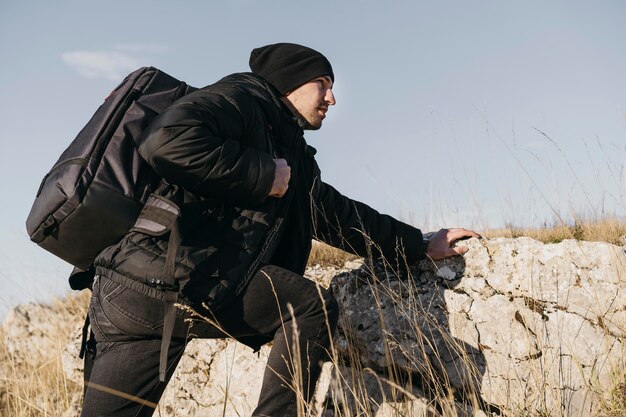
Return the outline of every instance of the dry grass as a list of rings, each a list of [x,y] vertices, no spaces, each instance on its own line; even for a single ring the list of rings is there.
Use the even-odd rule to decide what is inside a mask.
[[[600,241],[620,245],[625,244],[624,238],[626,237],[626,220],[622,220],[615,218],[610,218],[598,220],[591,220],[582,218],[576,220],[570,224],[560,222],[540,228],[524,228],[512,226],[505,229],[499,229],[484,231],[483,235],[490,238],[499,237],[505,237],[512,238],[524,236],[530,237],[545,243],[557,243],[566,239],[573,239],[585,241]]]
[[[0,416],[23,417],[60,416],[69,408],[72,398],[81,392],[82,387],[68,381],[63,370],[61,359],[61,353],[76,322],[66,318],[71,317],[85,317],[89,294],[85,292],[70,296],[65,299],[53,301],[53,307],[55,328],[40,339],[42,346],[38,346],[35,352],[10,352],[5,343],[4,334],[0,334]]]
[[[622,417],[626,416],[626,373],[616,376],[614,385],[605,397],[603,402],[601,403],[597,417]]]
[[[73,397],[79,396],[82,388],[68,381],[62,369],[60,354],[75,321],[64,320],[63,317],[84,317],[89,294],[85,292],[54,303],[58,313],[57,327],[49,337],[48,348],[39,356],[26,358],[19,352],[9,352],[0,332],[0,415],[13,417],[60,416],[67,410]],[[544,242],[555,242],[572,238],[623,244],[620,239],[626,235],[626,222],[614,219],[598,221],[575,222],[571,225],[558,225],[541,229],[510,228],[503,230],[492,230],[482,233],[487,237],[506,237],[529,236]],[[334,363],[339,366],[349,363],[354,371],[352,375],[339,375],[344,396],[352,398],[349,402],[356,404],[360,417],[374,417],[371,400],[364,387],[372,380],[372,375],[368,376],[368,370],[358,369],[358,352],[354,351],[351,358],[340,358],[334,353]],[[597,417],[620,417],[626,415],[626,378],[623,373],[616,376],[614,387],[602,405]],[[355,256],[322,244],[315,243],[309,261],[309,265],[342,266],[346,260],[353,260]],[[403,396],[407,400],[415,398],[411,392],[405,392],[407,376],[396,369],[389,369],[386,381],[380,380],[380,376],[373,376],[379,385],[385,385],[389,396]],[[439,409],[446,417],[458,415],[459,410],[454,408],[451,388],[444,383],[431,387],[438,400]],[[408,401],[391,412],[393,416],[413,416]],[[343,406],[335,410],[337,417],[354,417],[354,411]],[[416,310],[397,313],[407,315],[416,321],[425,313]],[[428,361],[423,358],[416,358],[414,366],[418,368]],[[391,338],[387,343],[395,343]],[[426,369],[426,373],[436,371]],[[470,398],[474,403],[476,398]]]
[[[557,223],[540,228],[526,228],[511,226],[504,229],[492,229],[480,232],[485,238],[494,238],[498,237],[513,238],[525,236],[546,243],[557,243],[567,239],[573,239],[587,241],[607,242],[613,244],[622,245],[626,244],[626,221],[615,218],[608,218],[600,220],[591,220],[579,219],[570,224]],[[319,242],[314,242],[308,264],[312,266],[318,264],[322,266],[343,266],[345,262],[356,259],[355,255],[343,251]]]
[[[356,255],[346,252],[323,243],[314,241],[308,261],[308,266],[312,266],[319,265],[323,267],[329,266],[342,267],[346,261],[354,260],[358,258]]]

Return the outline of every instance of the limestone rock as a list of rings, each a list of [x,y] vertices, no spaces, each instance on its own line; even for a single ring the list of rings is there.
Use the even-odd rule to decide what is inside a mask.
[[[229,340],[215,339],[217,340],[194,340],[188,346],[171,382],[168,386],[159,406],[161,415],[182,417],[189,416],[222,416],[226,417],[249,416],[255,408],[259,395],[267,358],[270,348],[265,345],[256,355],[250,348]]]
[[[612,381],[612,373],[626,371],[626,254],[622,246],[569,240],[556,244],[545,244],[526,238],[465,241],[470,250],[465,256],[438,262],[425,261],[407,270],[379,263],[355,261],[340,269],[315,267],[307,270],[306,276],[330,286],[342,309],[334,343],[335,361],[326,365],[317,389],[314,416],[341,417],[363,413],[376,417],[457,415],[484,417],[494,411],[579,417],[591,415]],[[265,347],[257,354],[244,346],[228,340],[196,340],[190,343],[159,406],[160,416],[248,416],[256,405],[269,348]],[[62,357],[68,378],[81,382],[82,364],[77,358],[82,317],[70,319],[45,306],[31,305],[14,310],[4,324],[3,335],[9,349],[25,359],[54,348],[50,334],[59,320],[74,320],[72,336]],[[80,398],[75,398],[65,417],[72,417],[78,414]]]
[[[33,409],[46,411],[48,415],[60,414],[64,417],[69,417],[78,414],[61,414],[67,403],[74,404],[80,400],[79,396],[72,394],[74,398],[64,398],[68,391],[42,390],[31,389],[31,384],[36,387],[48,378],[54,380],[57,370],[59,355],[66,343],[64,335],[73,327],[85,318],[75,314],[74,301],[71,308],[60,308],[60,303],[53,306],[33,303],[21,305],[10,311],[2,324],[2,345],[6,350],[3,355],[5,360],[0,361],[0,380],[6,379],[0,382],[0,398],[5,406],[14,401],[16,394]],[[14,396],[8,403],[6,396]],[[70,412],[76,407],[70,407]]]
[[[45,305],[34,303],[28,303],[16,307],[9,312],[2,325],[3,329],[3,341],[8,351],[16,362],[27,361],[37,361],[48,358],[52,352],[59,352],[64,346],[59,344],[59,339],[56,334],[59,330],[59,323],[75,323],[85,319],[74,317],[66,312],[49,305]]]
[[[361,365],[382,372],[394,371],[411,375],[425,375],[436,395],[452,390],[463,397],[475,395],[487,403],[509,410],[544,411],[553,415],[588,416],[596,406],[602,391],[609,387],[612,371],[624,371],[626,328],[626,257],[623,249],[615,245],[568,240],[557,244],[545,244],[526,238],[463,242],[471,248],[467,255],[435,263],[424,261],[403,280],[396,278],[380,265],[373,271],[366,267],[336,276],[331,287],[343,310],[337,344],[343,355],[358,358]]]
[[[64,373],[69,380],[82,386],[83,382],[83,360],[79,358],[82,336],[82,324],[76,326],[69,336],[69,343],[66,344],[61,354],[61,357]]]

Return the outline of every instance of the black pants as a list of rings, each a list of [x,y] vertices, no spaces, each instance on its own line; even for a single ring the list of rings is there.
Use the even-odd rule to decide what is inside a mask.
[[[293,320],[298,326],[299,365],[302,377],[298,388],[307,402],[311,399],[321,369],[320,361],[326,360],[331,337],[327,329],[335,330],[338,316],[338,306],[332,295],[322,288],[320,296],[314,283],[292,272],[273,266],[266,266],[257,273],[244,291],[233,302],[217,313],[215,318],[222,330],[204,321],[195,321],[191,327],[184,320],[187,314],[180,311],[169,351],[167,380],[169,380],[190,338],[222,338],[231,336],[241,341],[273,342],[264,377],[258,405],[252,416],[296,416],[296,395],[293,384],[294,361],[286,360],[292,351]],[[92,360],[88,353],[85,365],[85,393],[82,416],[151,416],[166,386],[158,381],[158,373],[163,311],[163,302],[103,277],[97,277],[94,283],[89,316],[96,343],[96,355]],[[293,314],[289,311],[288,304],[293,307]]]

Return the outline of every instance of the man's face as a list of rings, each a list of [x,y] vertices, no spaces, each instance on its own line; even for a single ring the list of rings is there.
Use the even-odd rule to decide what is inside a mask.
[[[334,105],[336,101],[332,91],[333,82],[329,76],[320,76],[302,85],[285,96],[301,117],[306,123],[305,129],[316,130],[320,128],[330,105]]]

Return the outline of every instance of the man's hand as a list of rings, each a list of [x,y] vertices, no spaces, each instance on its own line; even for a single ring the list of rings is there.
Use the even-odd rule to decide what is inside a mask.
[[[275,176],[271,191],[269,195],[271,197],[275,197],[280,198],[286,193],[291,174],[291,169],[287,163],[286,159],[275,159],[273,160],[276,165],[275,172]]]
[[[462,228],[455,228],[451,229],[441,229],[430,238],[427,251],[427,256],[433,260],[438,260],[457,255],[463,255],[469,250],[466,246],[454,247],[450,247],[458,240],[472,238],[481,238],[480,235],[472,231]]]

